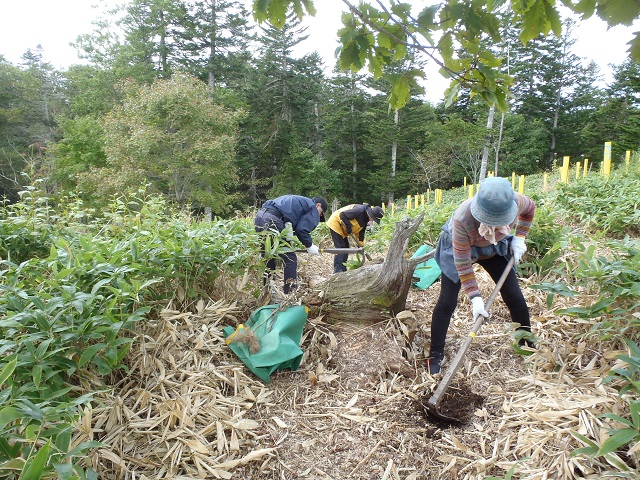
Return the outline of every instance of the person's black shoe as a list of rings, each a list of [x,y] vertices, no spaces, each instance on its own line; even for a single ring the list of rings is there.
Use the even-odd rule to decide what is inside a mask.
[[[433,374],[431,375],[440,373],[441,369],[441,364],[442,366],[444,356],[434,351],[426,360],[426,366],[428,373]]]

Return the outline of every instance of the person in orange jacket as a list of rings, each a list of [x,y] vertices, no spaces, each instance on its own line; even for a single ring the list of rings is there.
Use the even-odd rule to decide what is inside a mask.
[[[349,248],[349,236],[353,236],[359,246],[364,246],[364,242],[366,227],[372,225],[374,222],[379,224],[384,214],[383,209],[378,206],[372,207],[367,204],[352,204],[341,208],[333,212],[326,224],[330,227],[331,237],[336,248]],[[334,273],[345,272],[347,268],[345,264],[348,259],[348,254],[336,254],[334,257]]]

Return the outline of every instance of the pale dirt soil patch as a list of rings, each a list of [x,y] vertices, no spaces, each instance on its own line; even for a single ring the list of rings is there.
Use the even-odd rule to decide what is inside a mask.
[[[498,296],[491,319],[482,328],[449,390],[459,408],[460,424],[446,425],[426,415],[423,405],[437,386],[440,377],[425,373],[424,355],[429,343],[430,314],[439,291],[439,282],[423,292],[412,287],[405,312],[387,321],[367,327],[339,327],[326,324],[321,317],[308,319],[302,344],[305,355],[298,371],[276,372],[265,386],[226,347],[221,328],[242,323],[258,305],[238,295],[234,301],[200,302],[188,311],[165,310],[159,320],[148,325],[129,355],[129,374],[114,383],[114,392],[99,395],[99,402],[80,419],[74,441],[98,440],[107,444],[90,458],[101,479],[159,479],[228,478],[265,480],[324,479],[483,479],[491,475],[504,479],[511,468],[519,479],[567,479],[600,478],[609,467],[584,456],[570,457],[571,450],[584,446],[572,436],[572,432],[603,438],[605,422],[596,416],[616,403],[617,391],[599,382],[616,354],[579,338],[590,326],[555,314],[544,305],[546,294],[527,288],[528,280],[521,283],[531,309],[534,332],[540,340],[538,352],[528,358],[513,353],[506,309]],[[470,302],[462,297],[448,335],[446,357],[451,360],[471,327]],[[301,256],[300,276],[305,287],[312,288],[332,272],[331,256]],[[478,279],[487,297],[494,285],[482,270]]]

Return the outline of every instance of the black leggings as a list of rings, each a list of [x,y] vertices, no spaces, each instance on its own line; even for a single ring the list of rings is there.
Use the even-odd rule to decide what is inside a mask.
[[[461,281],[455,283],[442,273],[441,278],[441,289],[439,297],[432,314],[430,354],[443,354],[444,350],[447,331],[449,327],[451,318],[457,306],[458,296],[461,286]],[[529,310],[519,285],[515,270],[511,269],[500,291],[501,296],[509,310],[513,322],[521,324],[521,328],[531,331]],[[497,255],[488,259],[484,259],[477,262],[489,273],[493,280],[497,282],[507,266],[508,258]]]

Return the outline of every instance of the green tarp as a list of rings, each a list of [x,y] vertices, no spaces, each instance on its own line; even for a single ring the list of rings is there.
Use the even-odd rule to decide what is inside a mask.
[[[432,258],[427,261],[417,265],[412,276],[419,278],[419,281],[413,283],[414,286],[422,290],[426,289],[432,285],[437,280],[441,273],[441,271],[435,260]],[[412,258],[418,257],[431,251],[433,248],[427,245],[422,245],[414,254]]]
[[[270,383],[270,376],[273,372],[287,369],[295,370],[299,367],[303,353],[299,346],[308,315],[306,307],[301,305],[289,307],[281,311],[278,310],[280,306],[276,304],[262,307],[253,312],[245,326],[250,327],[252,332],[259,341],[260,347],[256,353],[251,353],[248,344],[235,341],[229,342],[229,347],[256,376],[266,383]],[[235,332],[235,327],[228,326],[223,328],[225,339]]]

